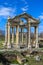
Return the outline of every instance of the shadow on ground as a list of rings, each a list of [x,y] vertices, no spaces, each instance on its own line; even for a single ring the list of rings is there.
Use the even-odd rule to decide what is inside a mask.
[[[7,60],[9,59],[4,58],[6,57],[2,55],[4,54],[0,54],[0,63],[2,63],[4,65],[10,65],[10,61]]]

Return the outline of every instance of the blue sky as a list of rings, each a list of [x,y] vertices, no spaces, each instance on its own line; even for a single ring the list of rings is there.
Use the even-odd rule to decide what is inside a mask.
[[[43,0],[0,0],[0,29],[5,30],[5,25],[7,21],[8,16],[14,17],[15,16],[24,12],[26,12],[36,18],[40,18],[39,32],[42,32],[43,30]]]

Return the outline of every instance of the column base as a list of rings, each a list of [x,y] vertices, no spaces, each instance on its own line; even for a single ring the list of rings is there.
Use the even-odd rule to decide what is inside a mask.
[[[18,45],[16,45],[16,48],[20,48],[20,46]]]
[[[40,47],[36,45],[35,48],[39,48]]]
[[[7,48],[11,48],[11,46],[8,42],[7,47]]]
[[[31,45],[28,45],[28,49],[31,49],[32,48]]]
[[[39,43],[36,43],[36,44],[35,48],[39,48]]]

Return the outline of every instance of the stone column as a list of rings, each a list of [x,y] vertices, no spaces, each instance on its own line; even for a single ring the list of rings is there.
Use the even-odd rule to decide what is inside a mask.
[[[22,44],[22,27],[21,29],[21,46]]]
[[[12,44],[14,44],[14,27],[12,27]]]
[[[30,34],[31,33],[30,30],[31,26],[30,25],[30,21],[28,21],[28,48],[31,48],[31,43],[30,39],[31,41]]]
[[[10,39],[10,22],[8,20],[8,39],[7,48],[11,48]]]
[[[38,26],[36,26],[35,30],[36,28],[36,46],[34,47],[39,48],[38,39]]]
[[[28,48],[28,27],[27,30],[27,45],[26,45]]]
[[[18,49],[19,45],[18,47],[19,43],[19,29],[18,31],[19,27],[18,25],[16,28],[16,46]]]
[[[27,37],[28,36],[26,31],[26,39],[25,37],[26,48],[28,46],[28,42]]]
[[[23,43],[23,28],[22,30],[22,45]]]
[[[36,27],[34,27],[34,39],[32,40],[32,44],[35,48],[36,42]]]
[[[5,34],[5,46],[7,46],[8,36],[8,24],[6,25]]]

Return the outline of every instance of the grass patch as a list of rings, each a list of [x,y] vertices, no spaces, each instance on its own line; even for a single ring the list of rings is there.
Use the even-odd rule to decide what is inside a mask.
[[[29,57],[27,58],[28,62],[29,65],[43,65],[43,54],[41,57],[42,60],[38,62],[33,58],[35,57]]]
[[[19,64],[17,60],[13,60],[12,59],[11,64]]]

